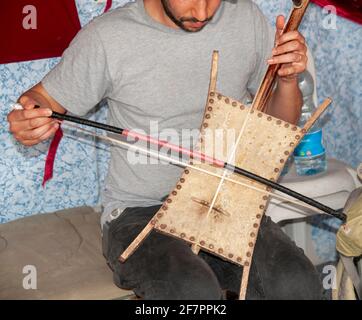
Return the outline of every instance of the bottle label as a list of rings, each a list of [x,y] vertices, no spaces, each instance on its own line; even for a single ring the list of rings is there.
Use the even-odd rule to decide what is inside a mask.
[[[305,135],[303,139],[297,147],[294,152],[294,157],[299,158],[313,157],[321,155],[325,153],[325,149],[322,144],[322,130],[318,130],[318,131],[311,133]]]

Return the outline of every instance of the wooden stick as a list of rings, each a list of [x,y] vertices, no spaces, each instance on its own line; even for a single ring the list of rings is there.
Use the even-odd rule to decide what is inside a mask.
[[[119,261],[122,262],[122,263],[126,261],[140,245],[151,232],[153,229],[154,228],[150,221],[146,226],[133,241],[121,255],[120,254]]]
[[[192,250],[194,254],[198,255],[201,248],[196,244],[192,244],[191,246],[191,250]]]
[[[211,92],[215,92],[216,91],[216,87],[218,70],[218,63],[219,55],[218,51],[214,51],[213,54],[212,58],[212,62],[210,78],[209,90],[208,95],[208,99],[209,97]]]
[[[249,266],[245,266],[244,264],[243,269],[241,283],[239,298],[239,300],[245,300],[246,298],[247,289],[249,276],[250,270],[250,264]]]
[[[328,98],[324,100],[324,101],[313,114],[311,118],[307,121],[303,129],[306,130],[307,133],[310,129],[318,119],[325,111],[329,106],[332,102],[332,98]]]

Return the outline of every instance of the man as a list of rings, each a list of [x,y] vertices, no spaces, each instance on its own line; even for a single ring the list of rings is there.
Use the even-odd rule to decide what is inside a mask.
[[[63,113],[67,111],[83,116],[105,97],[109,106],[109,122],[113,125],[150,132],[150,127],[156,122],[161,132],[170,128],[177,131],[199,128],[201,121],[208,87],[210,62],[213,49],[220,52],[218,88],[223,94],[245,102],[249,94],[255,94],[268,64],[283,63],[278,75],[278,83],[267,109],[267,113],[295,124],[299,118],[302,100],[297,81],[297,75],[305,70],[307,61],[305,39],[296,31],[280,36],[285,22],[283,17],[277,17],[277,33],[272,32],[260,10],[251,1],[193,0],[139,0],[99,17],[82,29],[64,54],[61,61],[42,81],[18,98],[25,110],[12,111],[8,117],[10,128],[16,139],[25,145],[31,146],[52,136],[59,126],[57,122],[48,118],[52,110]],[[171,165],[130,163],[126,152],[113,147],[111,151],[111,161],[102,200],[104,207],[101,223],[106,226],[109,245],[106,254],[114,273],[114,280],[120,287],[133,289],[137,295],[146,299],[218,299],[222,297],[222,290],[239,291],[242,269],[203,252],[195,256],[186,243],[153,232],[135,253],[122,265],[118,260],[119,256],[153,216],[181,173],[180,169]],[[306,257],[269,218],[264,218],[258,236],[247,295],[248,299],[320,299],[322,291],[316,271]],[[34,109],[34,105],[40,105],[41,109]]]

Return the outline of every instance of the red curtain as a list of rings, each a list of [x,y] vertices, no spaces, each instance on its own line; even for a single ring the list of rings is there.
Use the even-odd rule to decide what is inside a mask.
[[[0,7],[0,39],[1,43],[0,52],[0,63],[6,63],[23,61],[60,56],[81,27],[76,6],[74,0],[1,0]]]
[[[337,11],[337,14],[341,16],[351,20],[358,23],[362,24],[362,0],[313,0],[311,1],[323,7],[328,5],[332,5],[336,7]]]

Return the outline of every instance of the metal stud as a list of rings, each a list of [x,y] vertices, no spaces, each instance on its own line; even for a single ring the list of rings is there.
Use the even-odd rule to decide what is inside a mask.
[[[171,203],[172,201],[173,200],[169,198],[168,200],[167,198],[167,203]]]
[[[250,235],[250,236],[254,238],[256,235],[253,231]]]
[[[185,233],[181,233],[180,236],[181,238],[185,238],[186,236],[186,234]]]
[[[240,109],[243,110],[245,109],[245,106],[244,105],[240,105]]]
[[[185,181],[184,177],[183,179],[182,177],[180,180],[181,183],[184,183]]]
[[[264,197],[263,195],[263,200],[268,200],[269,197],[265,195]]]
[[[276,124],[277,123],[279,125],[283,122],[281,120],[277,120]]]
[[[260,226],[256,223],[254,224],[253,225],[254,228],[258,228]]]
[[[284,154],[288,156],[290,153],[289,151],[285,151]]]
[[[228,254],[229,259],[230,258],[233,258],[234,255],[230,253],[231,254]]]
[[[182,187],[181,185],[177,185],[176,187],[179,191]]]
[[[259,207],[261,210],[265,209],[265,206],[264,205],[260,205]]]
[[[195,241],[195,237],[193,236],[191,236],[190,239],[190,241]]]
[[[244,264],[244,266],[248,267],[250,264],[247,260]]]
[[[258,117],[260,118],[264,115],[262,113],[258,113]]]
[[[284,159],[280,159],[280,163],[284,163],[286,161]]]
[[[214,99],[209,99],[209,101],[212,105],[214,103]]]
[[[289,123],[285,123],[284,127],[287,128],[289,128],[290,124],[289,126]]]
[[[251,242],[247,245],[249,245],[249,247],[253,247],[255,245]]]
[[[176,196],[177,195],[177,191],[172,191],[172,195]]]
[[[212,111],[213,109],[210,105],[208,108],[208,111]]]
[[[237,105],[237,102],[233,102],[232,105],[234,107],[238,106]]]
[[[205,241],[201,240],[200,243],[200,245],[204,246],[205,245]]]
[[[237,257],[237,260],[240,264],[242,262],[242,258],[241,257]]]
[[[294,147],[295,144],[292,142],[290,144],[291,147]]]
[[[222,95],[219,94],[217,97],[220,101],[222,99]]]
[[[299,140],[301,138],[300,135],[296,135],[295,138],[295,139]]]
[[[214,91],[213,93],[212,91],[210,94],[211,97],[214,97],[215,95]]]
[[[187,168],[185,171],[185,174],[189,174],[189,170]]]
[[[281,170],[279,168],[275,168],[274,171],[276,173],[277,173]]]
[[[163,204],[162,209],[166,211],[168,208],[165,204],[164,206]]]
[[[292,131],[297,131],[297,127],[295,125],[292,129]]]
[[[272,121],[272,117],[268,116],[267,119],[268,121]]]
[[[171,233],[175,233],[175,229],[171,229],[170,232]]]
[[[210,114],[206,114],[205,117],[206,119],[210,119],[211,115],[210,117]]]
[[[158,213],[157,216],[158,218],[162,218],[163,216],[163,214],[162,213]]]
[[[208,126],[207,122],[206,124],[205,122],[203,125],[204,128],[207,128]]]
[[[166,229],[167,227],[167,225],[165,224],[161,224],[160,227],[162,229]]]
[[[226,98],[225,101],[225,103],[229,104],[230,103],[230,99],[228,98]]]
[[[251,257],[251,252],[247,252],[246,255],[247,257]]]
[[[261,219],[262,216],[259,214],[257,214],[256,217],[257,219]]]
[[[212,244],[210,244],[209,247],[209,249],[214,249],[214,245]]]
[[[219,254],[222,254],[223,253],[223,249],[221,248],[219,248],[218,251]]]

